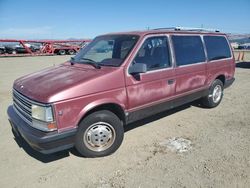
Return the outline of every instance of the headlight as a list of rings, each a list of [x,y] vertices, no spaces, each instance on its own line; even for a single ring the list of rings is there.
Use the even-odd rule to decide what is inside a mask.
[[[32,117],[38,120],[39,120],[47,122],[51,122],[53,121],[53,117],[52,108],[50,107],[45,107],[36,105],[32,105]]]
[[[34,127],[43,131],[52,131],[57,129],[56,124],[55,125],[54,120],[52,108],[51,106],[41,106],[32,104],[32,119],[33,117],[32,123],[33,127]]]

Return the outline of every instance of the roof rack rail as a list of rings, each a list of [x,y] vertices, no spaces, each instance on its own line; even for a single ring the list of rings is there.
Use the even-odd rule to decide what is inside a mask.
[[[170,27],[166,28],[157,28],[152,30],[168,30],[183,31],[200,31],[215,32],[220,32],[219,30],[215,29],[201,28],[182,27]]]

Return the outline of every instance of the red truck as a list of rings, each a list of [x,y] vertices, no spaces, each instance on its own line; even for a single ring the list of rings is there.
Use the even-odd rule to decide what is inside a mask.
[[[206,108],[213,108],[220,104],[223,96],[223,90],[234,82],[235,62],[228,40],[225,34],[219,32],[196,29],[164,28],[144,31],[117,33],[102,35],[97,37],[70,60],[56,67],[49,68],[20,78],[15,81],[13,87],[13,103],[7,110],[13,131],[25,139],[34,149],[47,154],[75,147],[81,155],[88,157],[99,157],[108,155],[116,151],[122,143],[124,132],[124,126],[130,123],[189,102],[199,99]]]
[[[25,56],[52,55],[56,54],[61,55],[73,55],[77,53],[80,49],[85,47],[91,40],[87,39],[75,40],[25,40],[5,39],[0,39],[0,56],[4,57],[7,56]]]

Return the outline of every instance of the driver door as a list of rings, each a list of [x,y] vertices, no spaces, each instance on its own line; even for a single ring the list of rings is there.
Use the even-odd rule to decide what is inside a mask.
[[[146,38],[139,49],[130,65],[131,66],[136,63],[142,63],[146,64],[147,68],[147,73],[141,73],[138,75],[133,75],[129,74],[126,78],[126,88],[127,90],[129,114],[134,113],[135,111],[135,115],[129,118],[135,119],[139,119],[140,117],[149,115],[158,112],[158,110],[155,106],[169,99],[174,94],[175,90],[175,80],[174,82],[175,73],[171,61],[171,57],[169,47],[168,37],[164,35],[158,36],[151,36]],[[171,82],[168,80],[174,80]],[[154,106],[154,108],[150,107]]]

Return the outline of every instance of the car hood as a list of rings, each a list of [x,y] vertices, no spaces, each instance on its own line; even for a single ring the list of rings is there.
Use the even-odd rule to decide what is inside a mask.
[[[70,63],[66,63],[56,67],[48,68],[35,73],[33,73],[18,79],[14,82],[14,89],[21,93],[25,96],[29,98],[38,102],[46,103],[50,103],[82,96],[99,92],[119,88],[124,85],[124,76],[122,76],[123,72],[121,68],[107,67],[103,67],[100,69],[96,69],[88,65],[83,65],[78,64],[70,65]],[[106,84],[111,83],[113,84]]]

